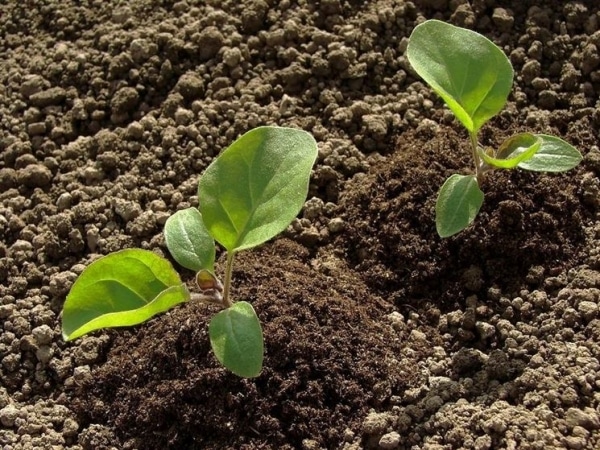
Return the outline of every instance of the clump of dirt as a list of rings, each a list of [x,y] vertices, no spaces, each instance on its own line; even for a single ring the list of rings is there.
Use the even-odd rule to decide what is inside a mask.
[[[249,255],[238,255],[240,269],[235,272],[236,297],[252,301],[264,326],[266,356],[263,373],[255,380],[244,380],[222,370],[210,351],[206,329],[212,307],[189,303],[133,333],[111,333],[114,340],[107,358],[110,362],[94,372],[80,389],[86,394],[77,397],[76,410],[91,423],[112,423],[123,442],[136,448],[231,448],[258,447],[297,448],[309,437],[315,437],[321,446],[334,447],[344,440],[344,434],[360,428],[360,422],[369,409],[387,407],[392,392],[403,391],[417,382],[410,369],[429,351],[416,342],[411,352],[406,352],[406,342],[412,342],[405,329],[394,328],[391,320],[385,318],[392,310],[384,301],[371,295],[365,285],[347,269],[330,264],[328,277],[310,269],[307,249],[289,241],[281,240]],[[151,428],[152,436],[137,440]]]
[[[492,285],[516,296],[520,289],[539,286],[545,275],[555,275],[565,268],[580,262],[580,253],[585,243],[583,226],[594,218],[597,208],[586,202],[583,188],[572,183],[572,176],[580,178],[590,169],[584,163],[574,174],[548,175],[515,171],[499,171],[487,175],[482,187],[485,194],[484,204],[473,226],[449,239],[440,239],[435,230],[434,206],[438,190],[451,173],[471,173],[473,169],[466,133],[457,133],[450,127],[436,125],[433,129],[409,131],[401,136],[395,153],[373,167],[370,175],[359,176],[347,184],[340,201],[348,231],[336,239],[337,246],[348,249],[348,258],[381,295],[397,301],[398,305],[406,304],[415,306],[424,301],[439,305],[456,306],[456,301],[470,294],[483,294]],[[575,134],[570,140],[581,141],[587,138]]]

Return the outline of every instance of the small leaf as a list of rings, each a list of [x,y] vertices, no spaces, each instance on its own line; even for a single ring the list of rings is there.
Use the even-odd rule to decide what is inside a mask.
[[[196,282],[200,291],[199,293],[190,295],[192,299],[212,304],[223,306],[223,295],[224,287],[220,280],[210,271],[202,268],[196,275]]]
[[[136,325],[189,299],[189,293],[170,263],[165,259],[150,251],[139,249],[127,249],[107,255],[91,263],[82,273],[73,285],[65,301],[62,316],[63,339],[69,341],[95,330],[104,328]]]
[[[483,202],[484,196],[478,185],[476,177],[472,175],[464,176],[465,175],[454,174],[448,178],[441,188],[438,197],[436,204],[436,226],[438,234],[443,238],[451,236],[463,230],[473,222]]]
[[[481,158],[489,165],[496,168],[509,169],[515,168],[520,163],[528,160],[534,156],[541,146],[542,140],[530,133],[520,133],[509,138],[503,142],[499,149],[495,158],[490,156],[482,149],[478,147],[478,152]]]
[[[541,140],[541,144],[540,148],[531,159],[520,163],[518,167],[526,170],[546,172],[561,172],[570,170],[579,164],[582,160],[582,155],[577,149],[558,137],[542,134],[534,135]]]
[[[214,265],[215,253],[215,244],[204,223],[202,216],[197,208],[190,207],[184,210],[178,211],[169,217],[165,223],[164,234],[166,243],[169,250],[174,259],[182,266],[194,271],[198,271],[202,269],[212,270]]]
[[[415,27],[410,37],[407,52],[407,58],[414,69],[446,103],[469,132],[476,134],[480,127],[504,107],[513,82],[513,70],[509,60],[499,47],[481,34],[436,20],[428,20]]]
[[[296,216],[302,207],[307,195],[311,169],[317,157],[317,146],[313,137],[305,131],[288,128],[272,127],[259,127],[246,133],[220,154],[207,169],[199,183],[199,199],[202,216],[211,235],[230,252],[254,247],[270,239],[284,230]]]
[[[209,326],[209,333],[212,349],[221,364],[238,376],[250,378],[258,376],[261,372],[264,354],[262,329],[258,318],[251,304],[247,302],[241,301],[235,303],[230,307],[220,312],[211,319]]]
[[[196,275],[196,282],[198,286],[201,291],[214,291],[223,292],[224,287],[220,281],[215,275],[214,273],[205,269],[201,269]]]

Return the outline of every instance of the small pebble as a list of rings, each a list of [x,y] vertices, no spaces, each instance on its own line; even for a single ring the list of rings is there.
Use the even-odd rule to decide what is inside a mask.
[[[392,450],[398,448],[400,444],[400,435],[396,432],[391,432],[382,436],[379,441],[379,448],[386,450]]]

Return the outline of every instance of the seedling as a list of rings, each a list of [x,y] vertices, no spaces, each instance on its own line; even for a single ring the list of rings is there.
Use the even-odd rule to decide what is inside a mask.
[[[246,301],[233,301],[230,295],[234,257],[237,252],[258,246],[283,231],[298,214],[307,196],[311,169],[318,155],[315,139],[305,131],[276,127],[259,127],[243,135],[213,161],[200,179],[198,188],[199,208],[188,208],[175,213],[166,221],[164,233],[167,246],[174,259],[181,265],[196,272],[197,292],[190,292],[168,260],[150,251],[135,248],[119,251],[98,259],[87,267],[75,282],[64,303],[62,328],[64,340],[68,341],[102,328],[128,326],[139,324],[164,311],[189,300],[206,302],[223,308],[209,321],[209,336],[212,349],[219,362],[240,377],[257,377],[262,369],[264,351],[262,329],[254,308]],[[215,240],[226,250],[225,276],[223,282],[214,274]]]
[[[440,189],[436,204],[436,230],[441,237],[448,237],[462,231],[473,222],[483,202],[484,195],[480,188],[486,172],[496,169],[512,169],[519,168],[532,171],[560,172],[572,169],[581,161],[582,157],[578,150],[558,137],[543,134],[521,133],[508,138],[498,149],[484,148],[478,143],[478,133],[482,126],[505,106],[513,81],[513,67],[501,49],[485,37],[473,31],[454,26],[437,20],[428,20],[415,27],[410,37],[407,52],[408,60],[414,69],[444,101],[457,118],[468,131],[476,174],[465,175],[455,174],[449,177]]]

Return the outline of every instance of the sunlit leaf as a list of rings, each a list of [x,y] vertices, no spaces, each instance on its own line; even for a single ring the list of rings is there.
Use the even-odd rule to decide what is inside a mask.
[[[478,148],[478,152],[481,158],[489,165],[496,168],[509,169],[515,168],[519,164],[532,158],[541,146],[542,140],[534,135],[529,133],[521,133],[511,137],[504,141],[497,153],[496,157],[492,157],[486,153],[483,149]]]
[[[307,195],[311,169],[317,157],[317,146],[313,137],[305,131],[278,127],[259,127],[246,133],[220,154],[207,169],[200,179],[199,186],[200,212],[211,235],[230,252],[256,246],[270,239],[284,230],[299,212],[303,205]]]
[[[490,40],[478,33],[436,20],[428,20],[415,27],[410,37],[407,52],[408,60],[414,69],[446,103],[463,125],[472,133],[476,133],[480,127],[504,107],[513,82],[513,69],[506,55]]]
[[[189,293],[170,263],[165,259],[150,251],[139,249],[126,249],[103,257],[95,261],[86,268],[72,286],[64,305],[62,317],[63,338],[68,341],[98,329],[110,327],[130,326],[144,322],[155,315],[165,311],[180,303],[189,300]]]

